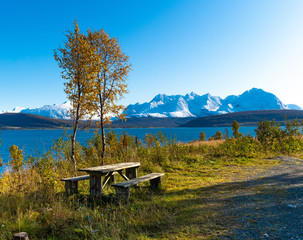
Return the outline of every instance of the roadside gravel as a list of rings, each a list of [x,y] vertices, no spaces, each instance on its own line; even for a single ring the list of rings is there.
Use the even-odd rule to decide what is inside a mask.
[[[271,160],[280,160],[282,163],[254,176],[253,171],[243,179],[236,179],[239,189],[229,196],[224,200],[225,204],[224,215],[231,219],[228,224],[231,231],[221,238],[225,240],[232,239],[281,239],[285,240],[292,239],[303,239],[303,161],[299,159],[282,156]]]

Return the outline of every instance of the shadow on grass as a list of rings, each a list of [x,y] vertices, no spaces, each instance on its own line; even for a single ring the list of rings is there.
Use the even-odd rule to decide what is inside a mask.
[[[179,191],[164,192],[158,206],[168,209],[169,213],[168,219],[163,219],[157,224],[148,224],[142,225],[150,237],[170,237],[176,235],[182,238],[228,239],[298,239],[303,236],[303,230],[301,227],[303,224],[303,175],[302,166],[300,169],[293,171],[289,174],[282,174],[245,181],[225,183],[211,186],[194,189],[186,189]]]

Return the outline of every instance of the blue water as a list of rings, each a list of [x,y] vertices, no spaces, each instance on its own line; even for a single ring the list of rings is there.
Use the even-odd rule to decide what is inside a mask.
[[[2,130],[0,133],[0,140],[2,140],[0,148],[0,154],[5,164],[9,158],[9,146],[16,145],[23,150],[23,153],[27,156],[33,155],[42,154],[48,150],[53,144],[55,140],[62,136],[64,131],[65,130]],[[195,139],[199,139],[200,132],[205,132],[207,138],[208,138],[214,135],[216,131],[221,131],[224,135],[225,131],[225,127],[212,127],[210,128],[142,128],[120,129],[111,129],[119,134],[125,132],[132,136],[136,136],[140,139],[143,139],[146,133],[156,134],[159,130],[160,131],[167,136],[166,137],[170,138],[174,138],[180,142],[187,142],[192,141]],[[88,131],[77,131],[77,139],[80,143],[85,144],[87,140],[93,136],[93,130]],[[249,134],[255,137],[255,131],[256,127],[240,127],[240,132],[244,134]],[[231,137],[232,132],[231,128],[227,128]],[[71,134],[71,130],[66,133]]]

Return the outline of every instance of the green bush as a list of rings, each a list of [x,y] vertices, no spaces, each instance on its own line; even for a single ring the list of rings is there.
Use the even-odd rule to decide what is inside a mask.
[[[221,131],[217,131],[213,137],[214,140],[219,140],[223,139],[223,135]]]
[[[220,145],[216,148],[214,149],[212,155],[219,157],[225,157],[229,158],[242,157],[252,158],[259,157],[262,151],[262,147],[253,137],[249,136],[242,136],[238,138],[231,138],[226,140]]]
[[[278,153],[288,153],[286,154],[294,153],[298,151],[302,148],[303,144],[302,135],[302,128],[300,123],[296,119],[289,121],[285,121],[285,126],[284,130],[279,122],[278,124],[275,120],[271,121],[263,121],[258,123],[258,128],[254,131],[256,131],[257,139],[262,145],[265,151],[269,152]]]
[[[233,121],[232,125],[233,135],[235,138],[238,138],[242,136],[242,135],[239,131],[239,127],[240,127],[239,123],[237,121]]]
[[[272,121],[262,121],[258,123],[258,126],[256,130],[255,129],[257,139],[262,145],[266,151],[272,151],[274,152],[279,151],[282,143],[282,139],[284,138],[284,133],[282,129],[281,128],[280,124],[274,120]]]

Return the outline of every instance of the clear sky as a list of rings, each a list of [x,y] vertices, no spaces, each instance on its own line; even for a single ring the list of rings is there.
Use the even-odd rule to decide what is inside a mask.
[[[0,110],[9,110],[16,106],[31,107],[38,107],[48,104],[59,104],[66,101],[63,82],[57,62],[53,59],[53,50],[65,41],[64,30],[71,29],[74,19],[78,20],[81,31],[85,32],[89,28],[96,30],[103,28],[109,35],[118,39],[125,53],[129,55],[134,69],[128,77],[129,91],[122,104],[150,101],[157,93],[174,94],[185,94],[193,91],[199,94],[209,93],[223,97],[232,94],[239,94],[253,87],[261,88],[275,94],[286,104],[293,103],[303,107],[303,1],[299,0],[154,0],[98,0],[94,1],[72,0],[11,0],[9,1],[0,1]]]

